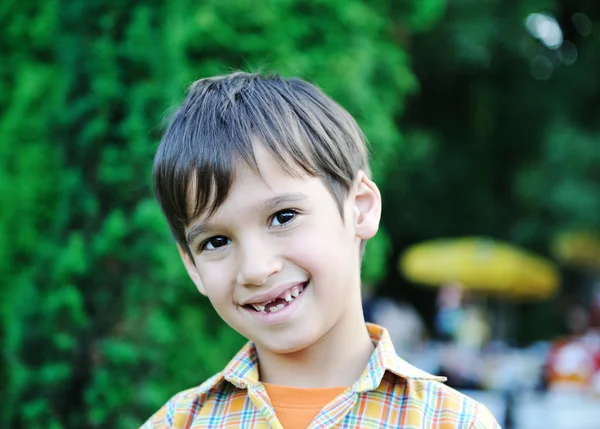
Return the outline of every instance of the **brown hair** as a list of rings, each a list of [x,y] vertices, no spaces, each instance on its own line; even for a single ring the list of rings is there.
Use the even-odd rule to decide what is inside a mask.
[[[255,172],[259,172],[253,150],[253,141],[260,141],[290,175],[306,174],[321,178],[335,200],[341,212],[343,203],[359,170],[370,176],[365,138],[352,116],[317,87],[300,79],[254,73],[236,72],[227,75],[201,79],[192,84],[183,103],[174,113],[155,156],[153,171],[155,193],[177,242],[192,256],[186,239],[185,228],[195,219],[203,214],[212,215],[225,200],[233,184],[236,163],[243,159]]]

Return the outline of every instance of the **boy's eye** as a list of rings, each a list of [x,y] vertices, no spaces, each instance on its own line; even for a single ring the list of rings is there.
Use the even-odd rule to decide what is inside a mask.
[[[201,249],[204,250],[214,250],[221,247],[226,245],[229,244],[229,240],[227,237],[221,236],[216,236],[207,240],[201,245]]]
[[[276,227],[281,226],[291,221],[296,216],[297,212],[291,209],[287,209],[276,213],[273,217],[272,219],[271,226],[272,226]]]

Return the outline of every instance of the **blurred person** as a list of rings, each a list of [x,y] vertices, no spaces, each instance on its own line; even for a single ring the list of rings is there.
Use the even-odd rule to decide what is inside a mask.
[[[583,340],[593,354],[594,366],[594,373],[592,377],[591,386],[593,396],[600,397],[600,282],[597,283],[594,291],[590,313],[590,319],[588,328],[584,336]]]
[[[464,305],[461,317],[456,330],[456,340],[459,345],[465,348],[470,349],[476,352],[480,351],[490,338],[491,330],[489,321],[484,310],[472,300]]]
[[[365,242],[377,233],[381,210],[380,192],[370,177],[365,140],[356,122],[346,111],[316,87],[299,79],[239,72],[200,80],[192,85],[182,106],[176,111],[157,151],[153,170],[156,195],[177,242],[183,264],[200,293],[206,296],[222,319],[250,342],[218,373],[201,384],[175,395],[145,423],[144,428],[270,427],[275,428],[335,427],[344,428],[414,427],[477,428],[498,428],[497,422],[483,405],[441,383],[445,379],[428,374],[398,357],[385,328],[365,323],[361,305],[361,260]]]
[[[481,363],[480,350],[489,337],[489,326],[485,315],[475,303],[473,296],[463,288],[460,282],[452,282],[443,286],[438,293],[437,302],[436,329],[444,344],[440,358],[440,373],[447,377],[447,384],[458,389],[481,389]]]
[[[575,301],[567,304],[566,321],[569,331],[569,335],[554,342],[550,351],[546,368],[546,379],[548,391],[552,393],[560,393],[564,392],[580,394],[599,394],[598,381],[600,370],[600,338],[596,318],[595,302],[589,309]]]
[[[447,341],[455,341],[462,316],[462,298],[463,290],[460,283],[450,283],[440,288],[437,297],[437,312],[435,322],[437,332],[441,339]]]

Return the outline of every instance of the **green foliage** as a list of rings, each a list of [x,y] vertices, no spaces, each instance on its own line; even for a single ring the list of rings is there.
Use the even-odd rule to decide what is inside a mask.
[[[136,427],[176,392],[199,383],[220,369],[245,340],[225,326],[187,278],[150,188],[150,170],[166,110],[182,99],[186,86],[196,79],[237,69],[262,69],[304,77],[319,84],[357,117],[371,142],[375,178],[384,183],[389,158],[403,145],[395,120],[403,109],[405,96],[418,88],[406,54],[393,36],[397,27],[424,29],[439,13],[442,2],[435,0],[405,2],[411,18],[406,22],[389,14],[393,1],[248,1],[158,1],[102,2],[98,0],[51,0],[44,2],[3,2],[0,6],[0,35],[4,50],[0,67],[0,190],[5,203],[0,206],[0,278],[4,280],[1,321],[3,395],[0,416],[2,427]],[[383,277],[387,245],[385,232],[368,246],[365,279],[371,282]]]
[[[419,96],[412,101],[410,113],[402,119],[405,143],[392,163],[398,167],[386,177],[386,184],[395,184],[383,194],[389,211],[384,212],[384,223],[397,247],[404,243],[443,235],[482,234],[519,242],[547,253],[553,231],[569,224],[597,228],[597,179],[598,153],[594,141],[598,133],[596,119],[587,118],[591,101],[597,97],[597,85],[588,80],[598,66],[590,52],[598,43],[598,36],[586,39],[572,35],[581,55],[575,66],[561,65],[557,59],[553,78],[547,82],[535,80],[529,72],[531,59],[537,55],[557,55],[551,50],[544,48],[525,31],[525,21],[529,13],[551,13],[562,8],[554,1],[523,1],[516,7],[508,3],[463,0],[448,7],[446,17],[426,33],[414,36],[411,53],[415,72],[422,83]],[[574,7],[557,16],[567,37],[573,33],[570,14],[582,9]],[[410,209],[397,210],[407,203]]]
[[[523,170],[519,177],[520,193],[525,205],[536,208],[537,215],[542,216],[568,230],[587,229],[600,230],[600,220],[598,216],[600,212],[600,176],[597,169],[600,164],[600,150],[597,134],[591,134],[568,123],[557,122],[548,128],[544,141],[541,161],[534,166]]]

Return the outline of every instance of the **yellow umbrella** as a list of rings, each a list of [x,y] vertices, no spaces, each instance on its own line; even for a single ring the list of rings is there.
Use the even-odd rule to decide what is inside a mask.
[[[555,237],[553,244],[553,252],[556,258],[564,263],[576,266],[600,270],[600,234],[592,231],[579,230],[561,233]]]
[[[544,299],[549,297],[558,289],[559,283],[558,271],[550,261],[510,244],[490,239],[475,237],[463,237],[465,238],[433,240],[412,246],[400,258],[399,267],[404,276],[414,282],[438,287],[451,282],[458,282],[466,289],[475,290],[520,299]]]

